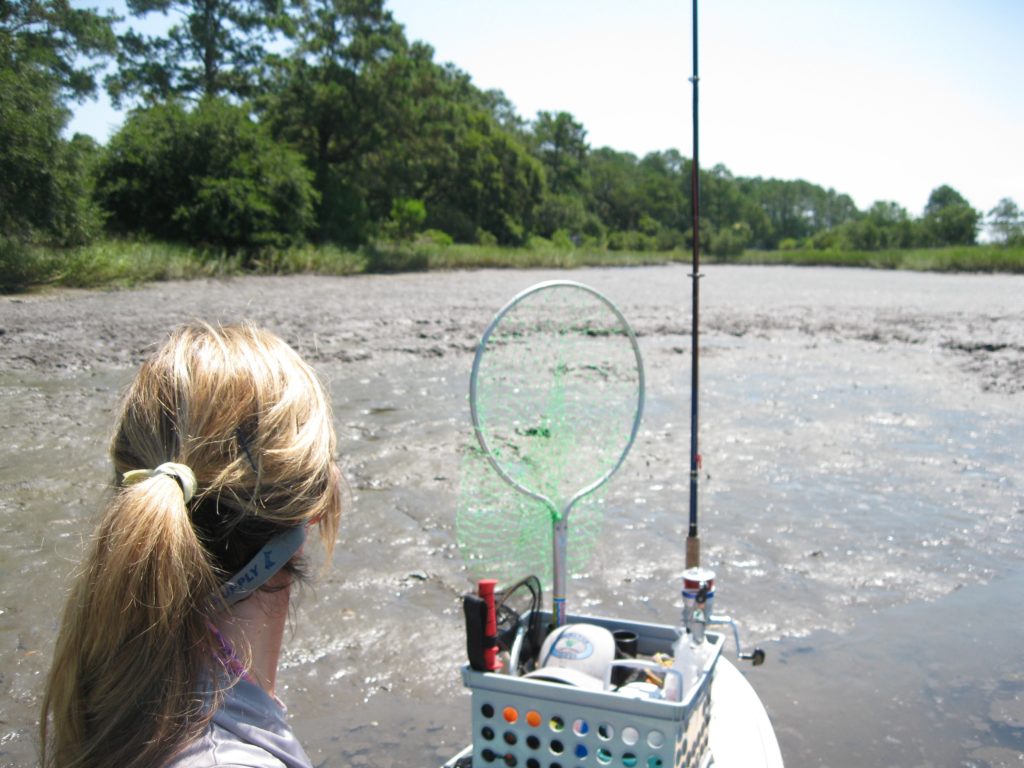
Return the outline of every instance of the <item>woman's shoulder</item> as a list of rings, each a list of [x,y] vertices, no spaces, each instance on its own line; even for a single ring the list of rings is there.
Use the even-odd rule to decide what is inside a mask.
[[[286,721],[279,705],[259,687],[243,680],[239,682],[228,691],[220,708],[200,738],[190,744],[164,768],[311,768],[311,763]]]
[[[204,734],[198,739],[190,744],[163,768],[291,768],[302,763],[287,763],[258,745],[250,743],[215,723],[211,723]]]

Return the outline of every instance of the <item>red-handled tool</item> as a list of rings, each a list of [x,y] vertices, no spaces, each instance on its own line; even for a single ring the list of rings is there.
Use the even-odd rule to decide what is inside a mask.
[[[494,595],[497,584],[496,579],[481,579],[478,583],[478,596],[484,600],[486,605],[486,618],[483,641],[484,665],[488,671],[498,671],[502,665],[497,658],[498,649],[497,638],[497,622]]]

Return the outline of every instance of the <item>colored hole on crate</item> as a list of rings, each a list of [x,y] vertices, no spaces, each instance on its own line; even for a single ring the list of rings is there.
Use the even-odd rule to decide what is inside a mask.
[[[552,754],[559,755],[564,752],[564,746],[561,741],[557,740],[553,740],[550,744],[550,750]]]
[[[664,744],[664,734],[657,730],[653,730],[648,734],[647,743],[651,748],[658,749]]]
[[[502,714],[507,723],[514,724],[518,719],[518,711],[513,707],[509,706],[504,709]]]
[[[485,718],[489,718],[493,717],[495,711],[493,706],[490,704],[483,704],[481,708],[481,713]]]
[[[555,716],[551,718],[549,725],[551,731],[556,732],[561,732],[564,728],[564,721],[560,716]]]
[[[484,739],[489,741],[493,739],[495,734],[493,728],[486,726],[481,729],[481,734]]]
[[[597,762],[602,765],[609,765],[612,761],[612,755],[610,751],[601,747],[596,754]]]
[[[575,753],[576,757],[582,760],[586,758],[589,753],[587,747],[583,744],[577,744],[575,748]]]
[[[639,740],[639,731],[634,727],[628,726],[622,729],[622,742],[628,746],[633,746],[637,744]]]
[[[589,726],[586,720],[580,719],[576,719],[573,723],[572,731],[577,736],[585,736],[589,731]]]
[[[517,765],[517,759],[513,754],[509,753],[504,756],[504,761],[506,765],[512,768]]]
[[[634,768],[637,764],[638,760],[636,755],[628,752],[623,754],[622,761],[624,768]]]
[[[526,764],[527,768],[540,768],[540,762],[535,758],[529,758]]]
[[[527,736],[526,742],[528,747],[535,750],[539,748],[541,743],[538,737],[534,735]]]
[[[515,733],[511,731],[506,731],[503,736],[505,743],[511,745],[515,745],[517,742],[517,737]]]
[[[648,758],[647,763],[648,768],[662,768],[662,758],[653,755]]]
[[[488,749],[484,749],[481,754],[484,761],[489,763],[494,761],[496,754],[492,750]]]
[[[534,727],[539,727],[542,721],[540,713],[534,710],[526,712],[526,721],[529,726]]]
[[[614,736],[614,728],[608,723],[602,723],[598,726],[597,733],[599,738],[606,741],[612,739]]]

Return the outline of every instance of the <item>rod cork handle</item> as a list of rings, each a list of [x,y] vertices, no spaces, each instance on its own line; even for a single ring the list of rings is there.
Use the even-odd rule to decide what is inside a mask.
[[[697,536],[688,536],[686,543],[686,569],[700,567],[700,538]]]

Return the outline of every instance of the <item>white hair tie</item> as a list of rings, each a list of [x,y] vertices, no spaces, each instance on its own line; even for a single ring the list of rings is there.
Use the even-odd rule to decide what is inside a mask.
[[[133,470],[126,472],[122,475],[122,486],[129,486],[159,475],[166,475],[175,478],[181,488],[185,504],[188,504],[195,494],[197,489],[197,481],[193,472],[187,465],[171,462],[166,462],[151,470],[147,469]]]

